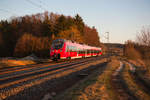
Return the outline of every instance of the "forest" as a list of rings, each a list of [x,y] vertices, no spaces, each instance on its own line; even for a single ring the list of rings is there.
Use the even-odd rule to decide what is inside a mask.
[[[49,52],[51,45],[52,41],[55,39],[61,38],[69,40],[72,40],[77,42],[86,44],[92,46],[100,46],[100,38],[97,31],[95,27],[90,27],[84,23],[82,17],[78,14],[72,17],[73,16],[66,16],[62,14],[57,14],[46,11],[47,12],[30,15],[27,15],[19,17],[14,17],[8,20],[1,20],[0,23],[0,49],[1,47],[0,53],[0,57],[23,57],[32,54],[34,54],[39,57],[49,57]]]

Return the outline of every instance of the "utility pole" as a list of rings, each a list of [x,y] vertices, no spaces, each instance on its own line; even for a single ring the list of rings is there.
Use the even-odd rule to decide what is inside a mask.
[[[109,62],[110,61],[110,57],[108,56],[111,56],[111,50],[109,46],[111,46],[109,44],[110,40],[109,42],[110,36],[109,38],[110,34],[109,32],[105,32],[106,35],[105,38],[107,41],[107,53],[108,57],[107,61]]]
[[[107,48],[106,53],[109,57],[110,55],[109,56],[110,52],[110,48],[109,45],[110,39],[109,41],[110,37],[110,33],[108,32],[109,31],[105,32],[103,36],[106,40],[107,42],[106,46]]]
[[[106,34],[107,43],[109,43],[109,32],[105,32]]]

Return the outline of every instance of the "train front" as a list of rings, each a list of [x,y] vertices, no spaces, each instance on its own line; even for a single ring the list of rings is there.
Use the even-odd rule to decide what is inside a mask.
[[[63,57],[64,45],[64,40],[62,39],[57,39],[53,41],[52,44],[50,52],[50,58],[53,60],[57,60],[61,58],[62,55]]]

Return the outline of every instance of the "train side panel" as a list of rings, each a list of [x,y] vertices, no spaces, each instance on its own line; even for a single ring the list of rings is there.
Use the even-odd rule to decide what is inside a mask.
[[[93,47],[85,45],[80,44],[73,42],[69,41],[65,41],[62,39],[59,40],[63,41],[63,46],[60,48],[56,50],[55,47],[51,47],[50,57],[53,58],[62,59],[66,59],[81,58],[95,56],[97,56],[102,55],[102,51],[101,48]]]

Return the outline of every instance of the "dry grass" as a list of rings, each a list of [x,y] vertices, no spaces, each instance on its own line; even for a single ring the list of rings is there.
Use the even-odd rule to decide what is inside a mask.
[[[111,76],[116,70],[120,65],[120,62],[114,57],[110,60],[113,60],[107,65],[111,68],[104,74],[104,79],[102,77],[102,80],[106,80],[103,82],[105,82],[104,85],[106,88],[106,92],[108,93],[109,97],[110,98],[104,99],[102,100],[117,100],[117,95],[119,94],[116,94],[116,92],[112,86],[111,83]]]
[[[139,59],[133,60],[129,59],[131,60],[128,60],[129,62],[137,66],[138,67],[146,67],[146,66],[143,60]]]
[[[126,47],[125,52],[125,56],[130,59],[140,59],[141,58],[141,54],[133,47]]]
[[[93,74],[89,76],[85,79],[82,81],[78,83],[70,89],[60,96],[56,97],[55,100],[60,100],[61,97],[61,100],[112,100],[110,99],[115,100],[115,96],[111,86],[110,83],[110,77],[114,71],[115,71],[118,66],[119,68],[119,62],[114,58],[110,59],[112,60],[107,66],[104,72],[101,75],[101,68],[98,69],[100,70],[95,71],[94,74]]]
[[[130,76],[129,71],[129,65],[126,65],[124,72],[123,70],[123,75],[124,79],[126,82],[128,86],[129,90],[132,90],[130,91],[134,92],[135,96],[139,98],[141,100],[150,100],[150,96],[143,91],[133,80],[134,79]]]
[[[142,77],[144,77],[142,78],[146,81],[150,81],[150,60],[144,60],[139,59],[135,60],[128,60],[128,61],[136,66],[136,67],[141,73],[137,73]],[[143,71],[145,73],[142,73]]]
[[[35,62],[31,60],[4,60],[6,59],[0,61],[0,68],[9,67],[17,66],[24,65],[35,64]]]

